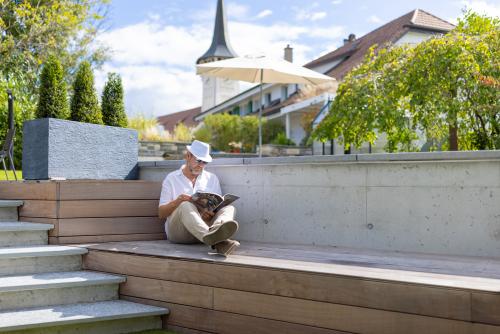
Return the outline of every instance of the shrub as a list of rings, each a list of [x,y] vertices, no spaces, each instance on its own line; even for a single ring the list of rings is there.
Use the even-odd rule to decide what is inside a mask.
[[[192,129],[188,128],[185,124],[181,122],[182,123],[177,124],[175,128],[174,129],[173,138],[172,138],[174,141],[187,142],[191,141],[193,137],[192,133]]]
[[[240,119],[239,140],[241,143],[241,147],[244,152],[254,152],[257,144],[258,144],[258,118],[255,116],[245,116]]]
[[[200,128],[194,132],[194,139],[204,142],[209,143],[211,143],[212,134],[210,130],[207,126],[203,125]]]
[[[128,126],[126,127],[137,130],[139,139],[140,140],[158,141],[167,140],[167,137],[165,133],[161,133],[159,129],[159,125],[156,118],[152,117],[147,117],[142,114],[138,115],[128,119]]]
[[[258,143],[258,116],[247,116],[241,117],[237,115],[221,114],[210,115],[205,118],[204,123],[194,134],[195,139],[208,142],[217,150],[230,151],[236,147],[241,148],[243,152],[254,152]],[[280,133],[284,133],[284,125],[278,120],[269,121],[262,119],[262,136],[263,144],[269,143]]]
[[[108,73],[108,79],[104,87],[102,95],[102,119],[105,124],[110,126],[125,127],[127,126],[127,117],[125,112],[124,99],[124,94],[121,77],[115,73]]]
[[[224,151],[230,151],[232,147],[228,143],[239,141],[240,137],[239,132],[240,124],[240,117],[236,115],[222,114],[214,114],[206,117],[204,121],[204,125],[209,129],[211,134],[211,138],[210,142],[214,149]]]
[[[50,56],[42,70],[40,78],[40,83],[39,98],[36,113],[36,118],[52,118],[67,119],[69,116],[69,107],[67,97],[67,90],[66,83],[64,79],[64,71],[62,66],[58,59],[54,56]]]
[[[284,132],[280,132],[272,142],[272,144],[279,145],[283,145],[292,146],[296,145],[294,141],[286,137],[286,135]]]
[[[283,132],[284,134],[285,130],[285,127],[281,121],[279,120],[271,120],[269,121],[264,121],[263,124],[262,137],[263,144],[271,143],[271,141],[277,137],[279,133]]]
[[[71,120],[97,124],[103,124],[101,110],[100,112],[97,96],[94,87],[94,77],[89,63],[85,61],[80,64],[76,76],[73,87],[73,95],[71,101]]]

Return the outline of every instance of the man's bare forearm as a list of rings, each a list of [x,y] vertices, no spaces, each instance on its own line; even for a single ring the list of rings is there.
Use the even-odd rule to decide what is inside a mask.
[[[159,218],[164,219],[165,219],[171,215],[175,210],[182,202],[177,199],[174,200],[166,204],[159,206]]]
[[[178,197],[170,202],[166,204],[159,206],[159,218],[164,219],[165,219],[171,215],[177,208],[182,202],[187,201],[191,199],[191,196],[184,194],[183,194]]]

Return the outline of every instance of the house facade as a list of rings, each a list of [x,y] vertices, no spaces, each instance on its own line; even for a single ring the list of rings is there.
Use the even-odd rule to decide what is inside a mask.
[[[223,113],[237,114],[242,116],[256,114],[259,108],[259,102],[264,103],[263,116],[269,120],[278,120],[285,125],[287,137],[291,139],[297,144],[303,142],[306,133],[301,124],[304,117],[313,115],[313,126],[319,123],[329,111],[329,106],[335,96],[336,86],[312,88],[302,85],[263,84],[263,100],[259,101],[259,86],[253,87],[215,106],[204,111],[194,118],[201,122],[208,114]],[[349,71],[361,63],[370,48],[375,45],[379,48],[391,45],[415,45],[437,34],[443,34],[453,29],[454,25],[427,12],[420,9],[416,9],[390,22],[359,38],[351,34],[344,40],[344,44],[337,49],[304,65],[310,69],[335,78],[340,82]],[[325,143],[315,142],[313,146],[313,154],[344,154],[343,146],[333,141]],[[285,60],[293,61],[291,49],[288,45],[285,51]],[[356,152],[371,152],[376,151],[367,144]],[[384,138],[382,134],[376,150],[382,150]]]
[[[298,145],[305,142],[307,134],[302,125],[307,120],[312,121],[313,126],[318,124],[326,115],[335,96],[337,85],[332,83],[327,86],[312,87],[294,84],[262,84],[263,95],[260,101],[260,84],[237,94],[236,84],[223,79],[203,77],[203,103],[198,114],[193,115],[192,110],[174,114],[177,120],[185,113],[191,112],[189,116],[195,124],[202,122],[206,116],[218,113],[228,113],[242,116],[257,115],[262,102],[263,107],[263,118],[281,122],[285,127],[287,137],[293,140]],[[342,46],[304,65],[310,69],[335,78],[340,83],[349,71],[360,64],[371,47],[377,44],[377,49],[392,45],[415,45],[437,34],[443,34],[453,29],[454,25],[423,10],[417,9],[387,23],[359,38],[352,33],[345,39]],[[226,19],[222,0],[218,0],[216,19],[212,43],[209,49],[196,63],[201,63],[230,58],[236,56],[229,43]],[[343,146],[332,140],[326,143],[314,142],[313,147],[313,154],[344,154]],[[385,136],[381,135],[376,149],[367,144],[355,152],[375,152],[383,149]],[[293,63],[293,49],[288,45],[284,50],[284,58]],[[159,117],[164,121],[169,119],[170,115]]]

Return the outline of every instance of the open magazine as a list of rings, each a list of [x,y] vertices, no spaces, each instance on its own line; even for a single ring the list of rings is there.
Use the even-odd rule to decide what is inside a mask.
[[[227,194],[223,196],[214,193],[206,192],[197,192],[193,194],[191,200],[198,208],[201,211],[207,210],[215,213],[223,207],[228,205],[238,199],[240,197],[232,194]]]

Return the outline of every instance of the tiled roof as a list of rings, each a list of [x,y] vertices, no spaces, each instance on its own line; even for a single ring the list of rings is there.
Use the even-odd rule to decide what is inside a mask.
[[[312,68],[331,62],[344,59],[332,69],[326,71],[325,74],[336,78],[340,80],[351,70],[362,62],[369,48],[376,44],[380,47],[386,46],[388,44],[393,43],[400,39],[404,34],[411,30],[420,29],[424,29],[438,33],[442,32],[446,32],[454,28],[454,25],[422,10],[416,9],[382,26],[358,39],[348,42],[339,48],[321,57],[316,59],[305,65],[305,67]]]
[[[454,28],[454,25],[435,16],[420,9],[416,9],[412,18],[411,22],[416,26],[425,27],[433,29],[441,29],[444,31],[448,31]]]
[[[194,120],[195,116],[201,113],[201,107],[197,107],[192,109],[191,109],[161,116],[157,118],[159,124],[163,126],[165,130],[171,133],[174,131],[176,125],[182,122],[188,127],[193,127],[197,126],[199,122]]]

